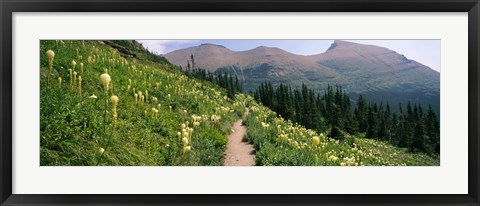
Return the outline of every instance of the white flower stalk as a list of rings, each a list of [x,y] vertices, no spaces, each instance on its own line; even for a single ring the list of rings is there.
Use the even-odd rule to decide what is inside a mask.
[[[104,148],[99,148],[99,152],[98,150],[100,156],[104,154],[105,150]]]
[[[77,64],[74,59],[73,61],[72,59],[72,65],[74,71],[75,69]]]
[[[69,70],[70,78],[70,91],[72,91],[73,83],[73,75],[72,71],[73,73],[72,69],[67,69]]]
[[[188,146],[189,142],[188,138],[187,137],[186,138],[184,134],[184,138],[183,136],[182,141],[183,147]]]
[[[138,102],[138,94],[135,93],[134,95],[135,99],[135,104],[139,103]]]
[[[59,87],[61,87],[62,79],[61,77],[57,77],[59,78],[57,79]]]
[[[55,54],[52,50],[48,50],[46,53],[46,54],[48,58],[49,72],[48,71],[47,82],[47,87],[51,86],[50,85],[50,78],[53,65],[53,62]]]
[[[320,140],[318,136],[314,136],[313,138],[312,136],[312,143],[313,147],[316,147],[320,142]]]
[[[191,146],[185,146],[187,147],[183,147],[183,153],[187,153],[191,151]]]
[[[193,123],[194,127],[194,128],[198,128],[200,126],[200,122],[195,122]]]
[[[152,117],[155,117],[156,118],[159,111],[155,108],[150,109],[152,110]]]
[[[112,103],[112,107],[113,117],[114,127],[116,127],[117,123],[117,116],[118,118],[117,111],[117,107],[119,99],[118,96],[114,95],[110,97],[110,99]]]
[[[265,131],[266,130],[268,129],[270,125],[268,123],[262,122],[261,123],[262,127]]]
[[[74,79],[73,85],[77,85],[77,73],[75,70],[73,73],[73,81]]]
[[[84,65],[82,61],[80,64],[81,72],[82,75],[83,73],[83,69]]]
[[[105,93],[107,93],[111,79],[109,74],[108,76],[108,73],[105,73],[101,75],[100,78],[101,81],[104,87]]]
[[[78,86],[79,94],[81,97],[82,93],[82,79],[80,75],[78,78]]]
[[[212,115],[211,117],[211,121],[213,122],[217,122],[222,118],[220,116],[216,115]]]
[[[192,139],[193,132],[193,128],[189,128],[187,129],[189,134],[189,138],[190,144],[192,142],[191,138]]]

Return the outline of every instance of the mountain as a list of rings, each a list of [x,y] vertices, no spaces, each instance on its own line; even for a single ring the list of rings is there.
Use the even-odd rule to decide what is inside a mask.
[[[207,44],[171,52],[164,55],[171,63],[186,68],[187,62],[191,55],[195,57],[196,66],[212,72],[225,72],[237,75],[243,82],[245,91],[256,89],[261,82],[269,81],[276,85],[284,83],[294,86],[299,86],[303,83],[321,92],[329,85],[339,85],[348,92],[353,101],[361,94],[371,101],[389,103],[394,110],[399,102],[405,104],[408,100],[426,106],[431,105],[438,113],[439,109],[440,83],[440,73],[420,63],[410,59],[401,54],[387,48],[371,45],[360,44],[346,41],[335,40],[325,53],[307,56],[293,54],[281,49],[261,46],[251,50],[236,52],[219,45]]]

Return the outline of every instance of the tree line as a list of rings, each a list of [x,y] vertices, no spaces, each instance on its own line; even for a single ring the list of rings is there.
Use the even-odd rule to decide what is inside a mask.
[[[195,60],[193,55],[191,55],[189,60],[187,60],[187,66],[184,72],[187,76],[207,81],[211,82],[227,90],[227,97],[233,100],[235,98],[235,94],[242,92],[242,84],[236,75],[234,76],[226,73],[220,74],[222,73],[213,73],[201,68],[197,68],[195,64]]]
[[[346,132],[353,135],[363,133],[368,138],[389,142],[394,145],[401,147],[407,148],[412,152],[422,152],[430,154],[440,154],[440,138],[439,121],[434,111],[430,105],[426,111],[421,105],[408,102],[405,107],[401,104],[398,105],[398,113],[393,112],[389,103],[384,104],[380,104],[369,102],[361,95],[357,98],[356,105],[352,105],[351,99],[341,87],[337,85],[335,88],[329,85],[322,95],[309,88],[304,84],[299,88],[293,89],[289,86],[282,84],[274,88],[270,82],[266,83],[262,83],[253,93],[255,100],[270,108],[286,119],[287,119],[319,132],[329,131],[329,136],[336,139],[343,140]]]

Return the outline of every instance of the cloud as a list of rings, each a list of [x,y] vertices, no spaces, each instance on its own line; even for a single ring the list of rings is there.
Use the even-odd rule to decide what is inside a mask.
[[[145,48],[152,52],[156,52],[160,54],[164,54],[175,50],[181,48],[185,47],[185,45],[192,44],[193,44],[199,41],[197,40],[136,40],[141,43],[142,43]]]

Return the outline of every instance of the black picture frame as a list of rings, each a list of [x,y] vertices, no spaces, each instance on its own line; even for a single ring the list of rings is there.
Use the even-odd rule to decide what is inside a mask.
[[[478,0],[341,0],[334,1],[328,0],[232,0],[228,1],[214,0],[97,0],[72,1],[60,0],[0,0],[1,22],[0,42],[1,52],[0,59],[1,65],[0,76],[1,80],[0,98],[1,102],[0,113],[1,118],[0,143],[0,205],[157,205],[301,205],[451,205],[480,205],[479,180],[479,112],[478,108],[479,98],[479,37],[479,18],[480,6]],[[12,12],[468,12],[468,108],[469,112],[468,119],[468,194],[462,195],[425,195],[419,194],[399,195],[252,195],[110,195],[56,195],[12,194],[12,127],[13,109],[12,94]]]

